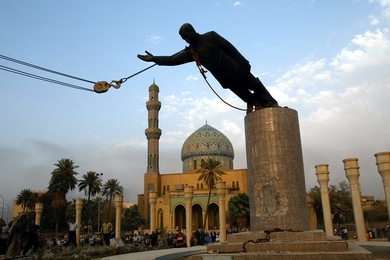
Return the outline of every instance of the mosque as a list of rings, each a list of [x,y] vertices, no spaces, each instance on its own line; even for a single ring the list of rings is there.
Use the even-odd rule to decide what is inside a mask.
[[[161,103],[158,99],[159,88],[154,82],[149,88],[149,99],[146,103],[148,114],[148,127],[145,131],[148,142],[148,153],[147,170],[144,177],[144,194],[138,194],[138,210],[147,219],[147,227],[149,227],[151,215],[156,216],[156,228],[181,229],[186,229],[189,223],[186,223],[186,203],[184,195],[184,188],[188,186],[193,186],[192,213],[192,230],[201,228],[204,219],[206,215],[206,211],[209,189],[202,181],[198,181],[199,171],[202,161],[212,158],[221,162],[221,169],[227,174],[222,176],[222,180],[226,183],[226,197],[225,210],[228,210],[228,200],[239,193],[248,193],[247,176],[247,169],[234,169],[234,149],[229,139],[221,132],[206,123],[187,138],[182,147],[181,154],[181,158],[183,165],[183,173],[160,174],[159,169],[159,141],[162,131],[158,128],[159,116],[159,111],[161,107]],[[206,230],[219,229],[219,201],[216,192],[216,187],[212,187],[211,192],[210,205],[208,211],[206,222]],[[149,201],[149,191],[157,192],[157,201],[154,214],[151,214],[151,207]]]

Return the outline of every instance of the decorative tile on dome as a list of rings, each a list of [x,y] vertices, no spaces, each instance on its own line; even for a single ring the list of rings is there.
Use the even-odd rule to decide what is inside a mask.
[[[181,155],[183,161],[186,158],[198,156],[216,155],[228,157],[232,159],[234,158],[234,152],[233,147],[230,141],[226,136],[216,129],[206,124],[202,127],[197,130],[187,138],[183,145]]]

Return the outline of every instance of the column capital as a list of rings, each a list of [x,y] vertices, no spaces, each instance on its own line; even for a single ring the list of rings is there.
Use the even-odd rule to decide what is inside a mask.
[[[83,206],[83,199],[82,198],[78,198],[77,200],[76,198],[76,210],[82,210]]]
[[[192,199],[193,197],[193,186],[186,186],[184,189],[184,195],[186,199]]]
[[[115,206],[118,207],[122,207],[123,205],[123,197],[125,196],[121,195],[116,195],[115,198]]]
[[[216,183],[217,192],[218,196],[221,196],[226,195],[226,181],[220,181]]]
[[[156,204],[157,202],[157,192],[153,191],[149,191],[149,202],[152,204]]]
[[[315,165],[316,170],[317,180],[322,188],[323,185],[327,187],[329,180],[329,173],[328,164],[322,164],[318,165]]]
[[[42,213],[43,211],[43,205],[45,204],[41,203],[35,203],[35,212],[38,213]]]
[[[355,177],[359,178],[360,175],[359,170],[360,168],[358,164],[358,159],[356,158],[349,158],[343,160],[345,173],[346,173],[346,177],[350,180],[351,183],[351,180],[357,178]],[[352,176],[352,179],[349,179],[351,178]]]
[[[378,171],[381,175],[384,181],[385,180],[390,180],[390,152],[383,152],[381,153],[377,153],[375,154]]]

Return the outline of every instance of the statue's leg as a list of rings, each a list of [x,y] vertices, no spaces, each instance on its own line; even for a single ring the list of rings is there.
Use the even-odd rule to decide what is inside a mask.
[[[278,106],[277,102],[271,95],[259,79],[254,77],[250,72],[248,76],[247,75],[247,80],[249,88],[250,89],[254,91],[253,95],[254,95],[255,100],[262,104],[263,107],[271,107]]]
[[[245,102],[247,103],[247,114],[253,111],[253,106],[254,106],[256,110],[262,108],[263,108],[262,104],[258,102],[254,96],[247,88],[242,88],[231,88],[229,89],[233,92]]]

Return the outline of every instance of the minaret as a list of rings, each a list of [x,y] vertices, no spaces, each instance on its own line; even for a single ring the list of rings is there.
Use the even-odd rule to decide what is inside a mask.
[[[146,106],[148,111],[148,127],[145,131],[145,134],[148,140],[148,151],[147,168],[146,173],[144,177],[144,205],[143,210],[140,211],[142,215],[146,217],[147,224],[151,224],[150,219],[155,214],[152,214],[150,205],[149,200],[149,192],[151,191],[158,196],[161,194],[161,190],[160,186],[161,178],[159,170],[159,141],[162,131],[158,127],[158,114],[162,104],[158,100],[159,87],[154,83],[149,87],[149,101],[146,102]]]
[[[146,174],[159,174],[159,141],[162,131],[158,127],[159,118],[158,114],[162,104],[158,100],[159,87],[154,83],[149,87],[149,101],[146,102],[146,106],[148,111],[148,127],[145,131],[145,134],[148,140],[148,152],[147,169]]]

